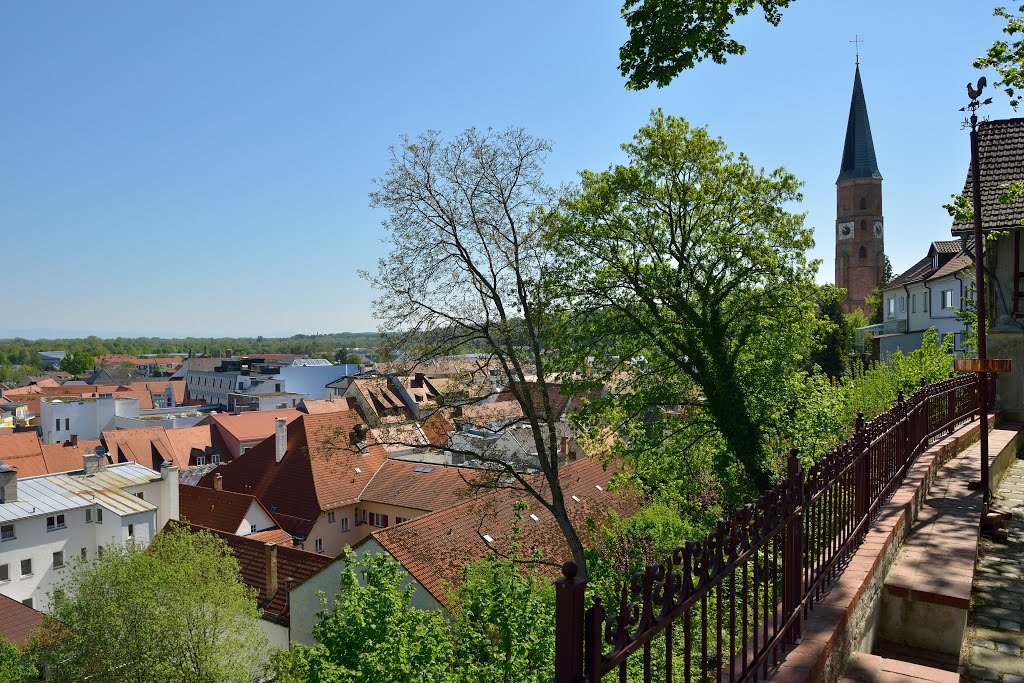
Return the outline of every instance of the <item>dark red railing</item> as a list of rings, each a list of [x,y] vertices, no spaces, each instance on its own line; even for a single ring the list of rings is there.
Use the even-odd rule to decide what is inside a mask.
[[[569,561],[563,568],[563,578],[556,582],[556,628],[555,683],[596,683],[617,668],[619,681],[746,681],[765,676],[799,637],[803,620],[863,537],[866,529],[901,483],[910,465],[931,443],[976,418],[979,408],[978,375],[961,375],[920,389],[868,423],[859,416],[853,436],[804,472],[795,449],[790,453],[787,476],[773,489],[736,512],[704,540],[676,548],[669,558],[633,575],[618,594],[615,605],[606,605],[595,595],[587,608],[587,582],[577,576],[577,566]]]

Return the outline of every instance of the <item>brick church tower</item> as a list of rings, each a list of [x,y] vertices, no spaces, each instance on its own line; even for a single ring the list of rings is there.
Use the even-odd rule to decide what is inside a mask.
[[[865,300],[879,284],[885,264],[882,209],[882,177],[877,165],[858,63],[856,68],[854,85],[840,173],[837,182],[837,208],[835,276],[836,286],[848,290],[842,309],[847,313],[859,308],[870,314]]]

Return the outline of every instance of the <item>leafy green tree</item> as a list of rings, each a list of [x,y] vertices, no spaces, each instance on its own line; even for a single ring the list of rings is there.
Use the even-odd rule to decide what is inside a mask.
[[[839,378],[849,371],[850,358],[853,348],[853,336],[846,317],[843,313],[842,306],[846,291],[831,285],[826,285],[819,288],[817,306],[818,325],[816,329],[814,347],[810,354],[811,365],[816,365],[831,378]]]
[[[509,559],[500,559],[493,556],[464,566],[462,583],[450,593],[454,643],[455,680],[466,683],[505,683],[526,682],[545,683],[552,679],[554,638],[554,598],[553,587],[549,578],[524,572],[522,566]]]
[[[783,10],[791,4],[792,0],[624,0],[622,14],[630,31],[629,39],[620,49],[620,71],[627,79],[627,87],[631,89],[645,89],[652,85],[663,87],[683,71],[708,58],[719,64],[725,63],[728,56],[741,55],[746,52],[745,46],[731,37],[729,30],[736,20],[758,6],[768,22],[777,26],[781,19]]]
[[[349,547],[341,553],[346,563],[340,578],[340,590],[331,606],[319,614],[314,634],[318,644],[311,648],[293,645],[291,650],[275,657],[273,664],[277,682],[285,683],[448,683],[452,682],[453,652],[448,620],[441,611],[417,610],[411,603],[415,585],[401,586],[406,575],[397,562],[386,555],[355,554]]]
[[[745,156],[729,153],[723,140],[659,110],[624,148],[628,162],[600,172],[583,171],[579,186],[569,190],[547,220],[559,256],[552,268],[563,309],[561,355],[575,352],[593,359],[600,380],[628,375],[632,394],[648,393],[649,418],[665,407],[677,408],[678,422],[710,426],[726,447],[716,458],[716,471],[755,492],[769,488],[774,478],[777,454],[770,437],[788,400],[785,394],[788,379],[804,365],[815,327],[814,276],[817,264],[804,256],[813,243],[812,231],[803,225],[803,216],[787,212],[785,206],[801,198],[798,179],[781,169],[767,173],[754,167]]]
[[[1010,99],[1011,106],[1015,109],[1020,105],[1019,93],[1024,86],[1024,34],[1024,4],[1017,9],[1020,14],[1015,14],[1003,7],[995,7],[993,15],[1001,18],[1006,22],[1001,31],[1007,38],[996,40],[984,55],[975,59],[974,66],[979,69],[994,68],[1002,79],[994,83],[994,87],[1002,87]]]
[[[44,634],[33,646],[47,681],[133,682],[208,683],[255,681],[263,674],[258,654],[266,649],[266,639],[259,626],[255,591],[239,581],[239,565],[223,540],[207,532],[193,533],[183,526],[159,534],[147,550],[133,544],[106,547],[104,554],[90,561],[75,560],[51,596],[51,608],[44,625]]]
[[[38,674],[37,670],[13,644],[4,637],[0,635],[0,681],[7,683],[32,683],[37,680]]]
[[[62,360],[59,367],[60,370],[74,375],[77,375],[92,371],[95,366],[95,360],[90,354],[84,351],[76,351],[66,355]]]

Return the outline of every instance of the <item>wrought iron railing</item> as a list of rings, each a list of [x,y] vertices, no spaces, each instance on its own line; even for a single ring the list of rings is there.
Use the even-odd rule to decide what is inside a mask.
[[[596,596],[587,607],[586,582],[577,576],[577,565],[567,561],[556,587],[555,683],[597,683],[617,669],[619,681],[749,681],[764,677],[800,635],[802,623],[900,483],[914,460],[933,442],[976,418],[979,408],[978,375],[961,375],[920,389],[868,423],[859,415],[854,435],[807,470],[802,470],[796,450],[790,453],[787,476],[773,489],[735,513],[704,540],[679,547],[664,561],[635,574],[623,587],[615,605],[606,605]]]

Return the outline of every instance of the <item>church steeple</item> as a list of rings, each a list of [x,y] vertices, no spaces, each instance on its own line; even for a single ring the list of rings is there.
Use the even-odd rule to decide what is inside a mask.
[[[853,92],[839,177],[837,183],[836,258],[836,285],[847,290],[843,311],[850,312],[860,307],[869,313],[866,299],[879,284],[885,269],[884,241],[882,203],[882,176],[878,169],[858,63],[856,68]]]
[[[882,178],[877,165],[861,78],[858,65],[855,71],[855,79],[840,173],[838,180],[854,178]]]

